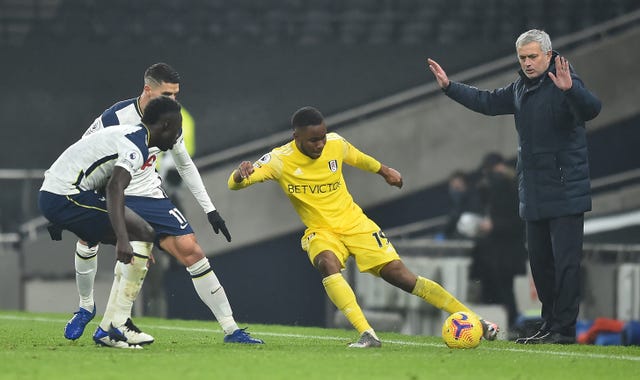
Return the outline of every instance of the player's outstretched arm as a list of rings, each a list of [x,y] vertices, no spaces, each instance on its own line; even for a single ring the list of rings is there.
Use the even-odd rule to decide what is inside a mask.
[[[183,140],[181,140],[170,150],[173,160],[176,169],[186,185],[198,203],[207,214],[216,209],[211,198],[206,189],[200,173],[189,155]]]
[[[383,164],[381,166],[377,173],[381,175],[389,185],[394,186],[401,188],[403,184],[402,176],[398,171]]]
[[[429,68],[434,75],[439,85],[442,89],[446,89],[449,86],[450,82],[446,73],[438,63],[432,59],[428,57],[427,61]]]

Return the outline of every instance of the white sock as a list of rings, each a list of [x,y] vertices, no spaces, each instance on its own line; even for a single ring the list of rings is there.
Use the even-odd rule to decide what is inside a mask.
[[[232,311],[228,299],[224,290],[217,277],[211,268],[208,260],[206,257],[186,268],[190,274],[196,291],[202,301],[208,306],[223,329],[227,336],[239,328],[232,315]]]
[[[152,242],[130,241],[135,255],[133,261],[129,264],[116,263],[121,265],[121,277],[117,285],[117,289],[114,295],[113,299],[110,297],[101,326],[103,329],[108,328],[110,324],[117,328],[123,325],[131,315],[133,304],[138,295],[141,288],[148,269],[147,264],[153,246]],[[106,318],[109,314],[109,319]]]
[[[79,307],[89,311],[89,312],[93,311],[94,303],[94,282],[98,264],[97,259],[98,245],[91,247],[86,246],[78,241],[76,245],[75,263],[76,281],[77,288],[80,300]]]
[[[122,276],[122,271],[125,264],[119,261],[117,261],[114,267],[114,278],[112,286],[103,317],[100,323],[100,327],[105,331],[108,331],[115,311],[115,301],[117,297],[119,286],[120,281]]]

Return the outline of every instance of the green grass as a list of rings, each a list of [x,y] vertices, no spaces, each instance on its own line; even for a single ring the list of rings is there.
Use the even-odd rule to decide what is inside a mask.
[[[253,335],[264,339],[267,343],[261,346],[224,344],[222,332],[216,322],[136,318],[136,324],[156,337],[156,342],[142,350],[126,350],[96,347],[90,338],[97,325],[98,317],[88,327],[83,337],[74,342],[64,340],[62,331],[68,315],[0,311],[0,379],[47,379],[143,379],[147,380],[226,379],[447,379],[617,379],[636,378],[640,372],[640,347],[603,346],[522,346],[506,341],[484,342],[474,350],[449,350],[438,337],[410,336],[391,333],[379,333],[384,347],[370,350],[347,349],[346,344],[358,337],[355,331],[331,329],[251,324],[249,330]]]

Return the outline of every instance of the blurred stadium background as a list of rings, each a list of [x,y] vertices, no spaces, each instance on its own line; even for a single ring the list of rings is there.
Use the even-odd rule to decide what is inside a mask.
[[[0,0],[1,142],[0,191],[0,308],[70,312],[77,307],[73,278],[73,237],[66,233],[63,243],[49,241],[35,202],[43,171],[67,145],[78,139],[95,117],[116,101],[140,95],[143,72],[152,62],[165,61],[182,73],[180,100],[196,119],[196,162],[219,210],[226,219],[234,239],[230,245],[212,233],[204,216],[187,191],[178,196],[228,293],[239,321],[328,326],[337,323],[315,272],[300,249],[301,224],[276,186],[263,185],[235,194],[226,189],[227,176],[240,160],[252,160],[291,137],[287,119],[299,106],[315,105],[328,117],[329,127],[350,139],[357,146],[404,173],[405,185],[401,192],[390,188],[376,177],[348,170],[348,183],[355,198],[384,229],[416,271],[439,280],[464,300],[469,242],[436,242],[431,239],[447,211],[446,177],[453,169],[474,170],[486,152],[498,151],[513,159],[517,145],[512,117],[488,118],[464,110],[441,95],[425,63],[427,56],[438,60],[453,78],[487,88],[502,86],[514,78],[517,67],[513,42],[522,31],[535,27],[548,31],[556,49],[569,58],[590,88],[603,100],[603,113],[588,125],[595,207],[586,224],[584,317],[640,318],[640,234],[640,160],[636,145],[640,140],[639,75],[640,2],[633,0],[267,0],[155,0]],[[209,312],[199,303],[183,268],[159,254],[159,265],[151,273],[135,313],[186,318],[209,318]],[[350,273],[364,307],[389,328],[412,333],[432,333],[430,321],[438,316],[430,308]],[[110,247],[101,247],[97,295],[99,313],[106,300],[114,254]],[[530,295],[526,277],[518,284],[520,309],[536,309]]]

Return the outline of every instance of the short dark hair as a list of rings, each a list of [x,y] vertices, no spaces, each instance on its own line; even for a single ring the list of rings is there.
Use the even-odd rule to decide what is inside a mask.
[[[504,158],[500,153],[496,152],[491,152],[487,154],[483,158],[480,169],[483,171],[491,171],[496,165],[505,163],[505,159]]]
[[[155,63],[145,70],[144,77],[145,84],[149,84],[150,81],[154,82],[157,84],[161,84],[164,82],[169,83],[180,84],[180,76],[178,72],[169,65],[165,63],[161,62],[159,63]]]
[[[313,107],[307,106],[299,109],[294,113],[291,119],[291,124],[293,128],[319,125],[323,123],[324,118],[320,111]]]
[[[159,97],[152,99],[147,105],[144,110],[144,113],[141,121],[147,125],[153,124],[157,122],[163,114],[170,113],[180,113],[181,109],[181,105],[176,101],[166,96],[159,96]]]

